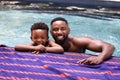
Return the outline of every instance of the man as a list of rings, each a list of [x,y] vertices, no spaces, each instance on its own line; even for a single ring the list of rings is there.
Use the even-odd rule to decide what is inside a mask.
[[[90,57],[79,61],[80,64],[99,64],[103,62],[105,60],[111,57],[114,51],[114,46],[112,44],[105,42],[101,40],[93,39],[89,37],[82,36],[82,37],[69,36],[70,31],[67,20],[63,19],[65,18],[58,17],[54,19],[51,22],[51,33],[56,43],[60,45],[64,48],[64,51],[69,52],[77,52],[84,53],[86,49],[91,50],[97,52],[101,52],[100,54],[96,56],[92,56]]]

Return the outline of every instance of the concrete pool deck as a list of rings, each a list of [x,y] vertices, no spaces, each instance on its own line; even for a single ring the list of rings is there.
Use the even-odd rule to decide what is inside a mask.
[[[117,0],[1,0],[0,3],[0,8],[3,9],[7,9],[24,10],[37,10],[43,12],[59,13],[62,14],[60,13],[73,14],[83,16],[98,18],[102,17],[100,16],[115,18],[120,18],[120,0],[119,1]]]

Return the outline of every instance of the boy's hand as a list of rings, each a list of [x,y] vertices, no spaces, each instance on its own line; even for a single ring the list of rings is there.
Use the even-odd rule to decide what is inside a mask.
[[[35,51],[33,53],[37,54],[45,52],[46,50],[45,46],[41,45],[37,45],[39,46],[35,46]]]
[[[81,60],[77,62],[79,63],[82,64],[100,64],[103,60],[98,56],[91,56],[91,57],[84,59]]]

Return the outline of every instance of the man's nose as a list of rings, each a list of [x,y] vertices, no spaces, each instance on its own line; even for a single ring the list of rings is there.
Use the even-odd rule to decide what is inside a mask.
[[[62,31],[60,30],[58,30],[58,34],[62,34]]]

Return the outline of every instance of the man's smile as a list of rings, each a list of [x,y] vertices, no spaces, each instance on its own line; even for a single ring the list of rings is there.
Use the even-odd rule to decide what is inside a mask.
[[[58,41],[59,40],[63,40],[64,38],[64,36],[62,34],[61,36],[57,36]]]

